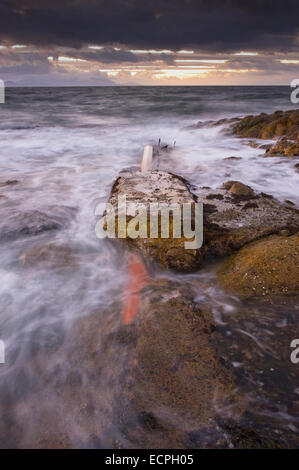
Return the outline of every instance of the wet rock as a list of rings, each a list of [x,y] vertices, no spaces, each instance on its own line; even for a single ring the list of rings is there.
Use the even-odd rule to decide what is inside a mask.
[[[219,191],[224,197],[223,201],[216,199],[211,202],[207,198],[210,191],[198,189],[197,194],[198,200],[203,202],[204,208],[204,241],[203,245],[200,249],[203,261],[212,257],[223,256],[230,254],[244,246],[245,244],[271,234],[278,233],[285,228],[290,233],[297,233],[299,225],[299,215],[296,209],[286,204],[282,204],[273,198],[263,194],[251,193],[248,190],[248,195],[234,194],[229,190],[225,189]],[[251,202],[251,207],[247,204]]]
[[[224,261],[218,272],[219,281],[222,287],[234,293],[243,298],[260,297],[270,299],[286,296],[299,295],[299,235],[296,234],[292,236],[274,235],[250,244]]]
[[[136,333],[137,343],[131,359],[130,378],[124,390],[124,397],[129,403],[128,408],[135,417],[136,426],[130,432],[130,439],[136,439],[139,446],[153,447],[174,446],[190,446],[190,433],[197,433],[196,444],[204,447],[216,444],[222,433],[215,429],[215,418],[228,398],[234,395],[237,416],[243,406],[234,393],[235,384],[232,368],[221,359],[212,343],[211,336],[216,326],[207,307],[195,305],[189,290],[177,283],[164,280],[156,280],[144,292],[141,310],[136,320]],[[128,417],[123,417],[125,426]]]
[[[260,434],[252,429],[248,429],[239,425],[231,424],[224,424],[224,428],[230,435],[232,439],[233,447],[239,449],[279,449],[281,446],[278,438],[269,437],[269,433],[264,431],[264,435]]]
[[[250,209],[254,209],[258,208],[258,205],[254,202],[249,202],[245,204],[242,209],[245,210]]]
[[[289,200],[285,200],[285,204],[286,203],[290,205],[295,206],[295,203],[293,201]]]
[[[254,195],[254,191],[248,186],[240,182],[236,182],[229,189],[232,194],[239,196],[252,196]]]
[[[199,129],[212,127],[226,125],[231,125],[236,123],[240,121],[240,118],[236,117],[238,118],[224,118],[220,120],[215,121],[215,120],[202,121],[198,121],[196,124],[189,126],[185,127],[188,129]]]
[[[258,145],[258,148],[261,149],[268,151],[270,148],[271,150],[272,145],[270,144],[264,144],[262,145]]]
[[[266,156],[287,156],[291,157],[295,156],[299,156],[299,143],[291,141],[284,137],[280,139],[279,139],[277,143],[270,147],[266,152]]]
[[[267,429],[265,433],[255,428],[256,418],[247,420],[248,408],[246,388],[241,388],[234,369],[222,354],[224,348],[218,349],[219,330],[214,321],[208,304],[194,302],[194,294],[190,285],[159,279],[154,281],[143,291],[143,300],[139,315],[135,320],[136,334],[136,344],[130,359],[129,378],[123,389],[123,411],[121,419],[125,435],[134,446],[145,448],[232,448],[244,448],[279,447],[281,438]]]
[[[44,212],[37,210],[23,212],[13,209],[6,218],[2,218],[0,222],[0,241],[14,240],[21,237],[28,236],[35,236],[47,231],[62,229],[67,226],[74,217],[76,213],[76,209],[71,207],[63,206],[53,206],[50,208],[46,208]]]
[[[299,173],[299,163],[298,163],[297,164],[296,163],[294,167],[297,173],[298,171]]]
[[[217,193],[215,194],[209,194],[207,197],[208,200],[218,199],[219,200],[223,200],[224,198],[225,197],[221,194],[217,194]]]
[[[128,172],[118,178],[114,184],[110,195],[109,202],[117,211],[118,200],[118,196],[126,196],[127,203],[142,204],[157,203],[163,203],[170,204],[177,203],[182,209],[182,204],[188,203],[195,204],[195,196],[193,195],[187,182],[184,178],[165,171],[152,171],[145,174],[138,172]],[[130,239],[126,233],[126,241],[132,248],[137,247],[145,257],[159,262],[166,267],[181,271],[191,271],[196,269],[199,263],[200,253],[198,250],[185,250],[185,243],[187,240],[183,235],[179,238],[161,238],[161,221],[159,217],[159,230],[157,238],[142,238]],[[150,232],[149,216],[145,231],[149,237]],[[173,229],[173,222],[171,217],[169,224],[171,236]],[[133,217],[127,216],[127,225]]]
[[[278,111],[272,114],[263,113],[257,116],[247,116],[242,119],[231,127],[234,133],[241,137],[247,137],[259,139],[279,139],[277,143],[273,144],[267,144],[259,146],[256,142],[252,142],[250,145],[266,150],[265,156],[299,156],[299,110],[284,111],[286,112]]]
[[[186,272],[197,270],[207,259],[231,254],[248,243],[267,235],[277,233],[284,229],[292,233],[299,231],[299,215],[296,209],[284,204],[265,194],[257,194],[249,186],[237,181],[229,181],[216,191],[212,189],[200,188],[196,190],[196,197],[191,192],[187,182],[182,178],[167,172],[153,171],[143,175],[139,172],[126,174],[118,178],[113,186],[109,201],[117,209],[117,196],[126,194],[127,202],[143,203],[154,202],[178,203],[180,204],[197,201],[203,203],[203,244],[201,248],[194,250],[185,249],[185,238],[142,238],[130,239],[126,233],[126,241],[131,248],[137,248],[143,255],[147,259],[159,261],[164,267]],[[254,203],[254,206],[245,206],[249,202]]]
[[[277,111],[271,114],[261,113],[260,115],[252,116],[247,116],[243,118],[232,127],[234,133],[241,137],[245,137],[265,139],[271,139],[275,137],[285,136],[295,141],[298,137],[299,131],[299,110],[290,110],[288,111]]]
[[[243,158],[241,157],[232,156],[224,158],[225,161],[233,161],[240,160]]]
[[[49,333],[47,326],[35,332],[26,347],[22,346],[22,352],[13,366],[6,371],[6,380],[0,381],[0,389],[3,405],[0,410],[0,448],[6,448],[9,442],[13,448],[82,448],[90,445],[89,441],[91,436],[100,437],[102,446],[107,448],[112,446],[111,435],[118,438],[120,434],[113,430],[113,421],[117,412],[117,407],[122,401],[122,388],[117,382],[121,380],[120,375],[126,373],[127,349],[117,339],[115,333],[119,325],[119,303],[106,310],[100,308],[90,313],[83,306],[81,317],[75,322],[70,321],[65,329],[63,322],[59,323],[59,330],[46,341],[44,335]],[[7,364],[10,366],[10,357],[8,353]],[[126,328],[127,337],[131,328]]]
[[[21,254],[20,259],[21,264],[26,267],[32,267],[41,266],[48,267],[61,268],[70,266],[74,266],[75,262],[75,257],[72,250],[69,246],[65,245],[59,245],[55,243],[51,243],[46,245],[40,246],[33,246],[27,249]]]
[[[251,396],[244,395],[236,378],[235,370],[224,356],[225,351],[235,353],[238,361],[251,350],[257,355],[248,363],[256,369],[256,360],[265,360],[247,335],[240,336],[251,343],[242,343],[239,349],[228,347],[239,344],[240,331],[235,328],[234,342],[226,335],[229,345],[218,349],[219,328],[214,321],[208,303],[197,303],[192,288],[186,281],[174,282],[164,279],[158,279],[150,283],[143,291],[140,312],[131,325],[122,325],[120,316],[121,306],[117,300],[107,308],[100,307],[92,312],[82,309],[82,315],[64,329],[60,323],[57,331],[64,330],[64,340],[53,337],[47,347],[38,347],[32,357],[22,351],[13,367],[8,369],[0,385],[3,406],[0,410],[0,448],[88,448],[92,447],[115,448],[236,448],[276,447],[280,436],[274,433],[275,439],[270,436],[279,424],[266,421],[265,406],[267,411],[271,405],[261,400],[259,410],[265,431],[265,437],[256,426],[256,416],[244,420],[248,412],[248,403],[256,407],[252,400],[257,392],[257,384],[250,380],[254,387]],[[252,320],[252,311],[248,311],[248,322]],[[37,342],[41,337],[40,330],[35,336]],[[286,395],[285,382],[281,393]],[[238,321],[242,315],[235,315]]]
[[[251,147],[256,149],[261,147],[260,146],[258,142],[251,140],[247,142],[246,143]],[[271,147],[271,146],[272,145],[268,146]]]
[[[12,186],[17,184],[20,182],[17,180],[8,180],[4,182],[0,182],[0,187],[7,186]]]
[[[228,181],[224,183],[223,183],[221,187],[223,189],[225,189],[230,190],[233,185],[239,183],[238,181]]]

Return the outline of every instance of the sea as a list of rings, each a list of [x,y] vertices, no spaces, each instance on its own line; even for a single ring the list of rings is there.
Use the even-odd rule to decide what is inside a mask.
[[[0,365],[0,447],[111,447],[130,448],[137,444],[117,423],[118,402],[112,398],[115,390],[121,390],[120,376],[124,365],[125,345],[113,344],[114,333],[121,324],[121,316],[114,304],[124,300],[127,271],[126,259],[106,240],[99,240],[95,233],[95,211],[97,204],[107,201],[112,185],[120,171],[128,167],[139,166],[144,145],[158,143],[159,139],[175,149],[161,154],[160,167],[183,176],[195,187],[207,186],[218,189],[227,179],[240,181],[281,201],[288,200],[299,206],[299,180],[294,158],[264,157],[264,150],[250,146],[250,139],[241,139],[229,134],[224,125],[196,127],[196,123],[297,108],[290,100],[291,88],[282,86],[128,87],[6,88],[5,104],[0,104],[0,228],[9,232],[0,244],[0,339],[5,347],[5,363]],[[290,343],[296,333],[298,308],[262,309],[252,306],[244,317],[240,313],[240,301],[220,290],[209,266],[192,275],[168,274],[157,267],[153,275],[165,276],[182,283],[196,278],[202,287],[198,287],[198,299],[209,299],[214,316],[222,334],[228,361],[239,371],[244,360],[250,378],[246,397],[251,424],[271,429],[278,437],[282,434],[287,446],[294,446],[299,432],[299,395],[298,368],[289,361]],[[83,374],[87,363],[82,359],[81,378],[72,377],[72,361],[65,346],[69,332],[96,311],[104,318],[98,333],[99,346],[109,341],[118,353],[119,361],[111,360],[106,347],[99,354],[98,375],[104,363],[106,368],[95,392],[91,374]],[[24,217],[33,212],[45,214],[55,220],[65,218],[68,223],[52,230],[43,230],[34,234],[22,230]],[[34,250],[51,245],[60,246],[58,253],[36,259]],[[81,393],[72,392],[79,380]],[[281,340],[283,353],[278,352],[276,346]],[[64,389],[65,380],[68,384],[71,377],[68,394]],[[77,362],[80,369],[80,351],[76,351]],[[233,156],[239,159],[225,160]]]

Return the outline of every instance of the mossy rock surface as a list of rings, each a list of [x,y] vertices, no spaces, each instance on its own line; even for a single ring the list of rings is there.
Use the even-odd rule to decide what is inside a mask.
[[[243,298],[262,297],[268,299],[273,299],[286,296],[299,295],[299,236],[298,233],[292,236],[271,236],[248,245],[224,261],[218,272],[218,276],[221,286]]]

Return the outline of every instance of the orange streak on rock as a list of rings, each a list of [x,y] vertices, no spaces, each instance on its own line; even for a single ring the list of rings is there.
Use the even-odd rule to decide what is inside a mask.
[[[139,293],[144,286],[148,283],[148,274],[146,269],[141,259],[135,254],[131,254],[129,259],[128,266],[128,282],[126,288],[126,297],[123,309],[123,322],[127,325],[131,323],[136,316],[138,312],[140,298]]]

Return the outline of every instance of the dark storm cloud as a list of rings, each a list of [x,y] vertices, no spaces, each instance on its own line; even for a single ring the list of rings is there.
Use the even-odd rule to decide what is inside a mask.
[[[96,61],[101,63],[120,64],[124,62],[129,62],[134,64],[147,62],[151,63],[158,58],[155,54],[141,54],[137,55],[128,51],[119,50],[109,47],[104,47],[102,50],[86,52],[87,51],[77,51],[71,55],[74,57],[91,61]],[[163,54],[162,56],[164,64],[173,64],[174,58],[170,56]],[[161,60],[161,56],[159,57]]]
[[[153,47],[179,49],[183,47],[191,47],[212,52],[231,51],[243,49],[291,51],[296,49],[295,35],[298,29],[299,5],[298,0],[160,0],[144,2],[137,0],[3,0],[0,7],[0,40],[16,43],[33,44],[40,47],[52,45],[79,48],[87,44],[111,45],[116,44],[145,48]]]

